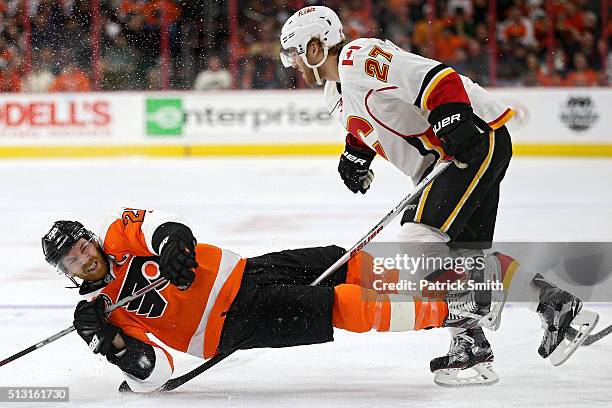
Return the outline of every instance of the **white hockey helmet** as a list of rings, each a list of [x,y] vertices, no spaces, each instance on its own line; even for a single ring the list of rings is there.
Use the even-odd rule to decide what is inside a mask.
[[[302,58],[307,67],[315,69],[315,75],[318,76],[316,69],[324,63],[327,57],[328,49],[338,44],[344,40],[343,28],[339,18],[333,10],[324,6],[310,6],[301,9],[292,15],[285,23],[282,28],[280,37],[281,45],[281,61],[285,67],[290,67],[294,65],[294,59],[298,56]],[[309,64],[306,57],[308,42],[316,37],[321,43],[324,51],[324,57],[322,61],[315,65]]]

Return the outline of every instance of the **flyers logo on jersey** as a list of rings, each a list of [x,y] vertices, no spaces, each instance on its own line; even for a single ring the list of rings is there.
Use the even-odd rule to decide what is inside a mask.
[[[148,285],[159,278],[160,274],[158,264],[158,257],[134,257],[131,264],[128,269],[119,294],[119,300],[129,296]],[[167,301],[159,292],[169,284],[167,284],[148,292],[142,296],[129,302],[125,307],[129,312],[134,312],[138,315],[150,318],[157,318],[163,315],[167,306]]]

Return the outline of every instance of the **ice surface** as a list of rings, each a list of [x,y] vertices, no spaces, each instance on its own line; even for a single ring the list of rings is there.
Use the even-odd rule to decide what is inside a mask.
[[[253,159],[238,158],[165,160],[127,159],[56,161],[20,160],[0,162],[0,258],[3,264],[0,280],[0,358],[6,357],[70,325],[73,306],[79,299],[75,292],[62,288],[69,282],[48,269],[40,252],[40,238],[56,219],[78,219],[96,231],[105,214],[117,207],[156,208],[178,213],[190,220],[198,239],[250,256],[281,249],[335,243],[349,247],[411,189],[410,181],[379,159],[373,165],[376,177],[368,194],[355,196],[344,187],[336,172],[336,158],[299,158]],[[297,407],[328,406],[414,406],[426,404],[445,407],[543,407],[610,406],[612,402],[612,337],[578,351],[565,365],[555,368],[536,354],[541,334],[538,316],[515,306],[506,310],[500,331],[488,334],[495,351],[497,371],[502,379],[498,385],[461,390],[443,389],[433,384],[427,362],[447,350],[449,338],[445,330],[410,333],[382,333],[354,334],[337,330],[335,343],[286,349],[243,350],[169,395],[159,396],[121,395],[115,392],[123,377],[115,367],[92,355],[77,335],[71,334],[0,369],[0,386],[70,386],[71,405],[88,407],[127,406],[236,406]],[[518,159],[514,159],[503,186],[495,239],[518,241],[612,241],[612,191],[606,178],[612,173],[612,160]],[[600,304],[592,306],[601,314],[600,328],[612,323],[611,308]],[[176,369],[182,373],[199,362],[194,358],[179,358]],[[378,238],[393,240],[399,224],[393,222]]]

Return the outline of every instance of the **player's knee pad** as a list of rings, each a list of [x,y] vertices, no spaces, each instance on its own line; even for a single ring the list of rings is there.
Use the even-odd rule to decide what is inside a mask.
[[[408,270],[404,269],[400,270],[400,280],[417,280],[424,277],[438,269],[440,262],[444,260],[449,254],[449,248],[447,243],[450,239],[448,235],[438,229],[425,224],[410,222],[403,224],[397,236],[398,238],[401,255],[413,258],[412,267]]]
[[[407,222],[401,226],[400,230],[398,233],[397,237],[400,242],[446,243],[446,242],[450,241],[450,237],[439,229],[425,224],[412,222]]]

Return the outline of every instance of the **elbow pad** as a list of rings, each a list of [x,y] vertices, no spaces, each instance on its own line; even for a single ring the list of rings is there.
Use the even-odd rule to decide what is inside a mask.
[[[195,247],[196,240],[190,228],[183,224],[175,222],[166,222],[158,227],[153,234],[152,239],[152,246],[154,251],[158,254],[160,254],[160,248],[165,240],[169,237],[178,237],[181,241],[192,244],[194,249]]]
[[[107,354],[107,360],[111,363],[117,366],[124,372],[131,375],[136,378],[143,380],[147,379],[154,370],[156,362],[156,356],[153,346],[126,335],[122,334],[126,347],[116,354],[110,353]]]

